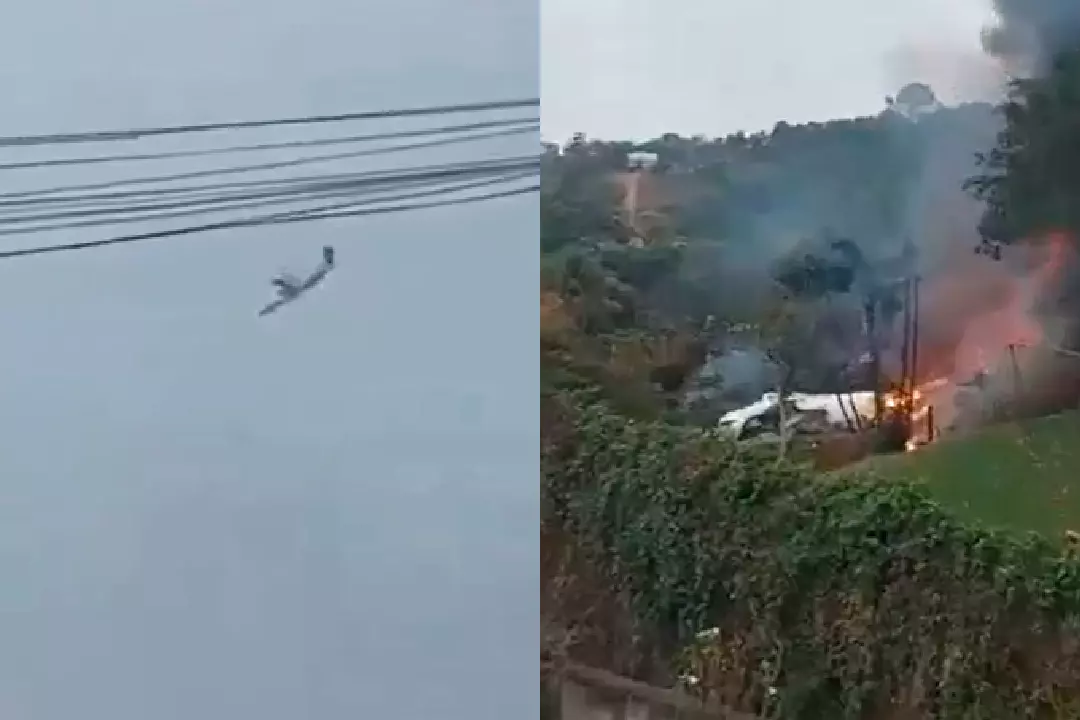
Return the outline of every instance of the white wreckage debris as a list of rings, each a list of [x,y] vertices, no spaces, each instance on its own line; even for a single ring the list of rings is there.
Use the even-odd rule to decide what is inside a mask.
[[[786,435],[801,432],[826,432],[833,429],[848,428],[871,423],[875,416],[874,392],[857,392],[816,394],[794,392],[787,395],[785,419]],[[750,405],[726,413],[719,419],[718,428],[721,433],[738,440],[744,440],[770,435],[779,435],[779,397],[776,392],[764,393],[760,400]]]

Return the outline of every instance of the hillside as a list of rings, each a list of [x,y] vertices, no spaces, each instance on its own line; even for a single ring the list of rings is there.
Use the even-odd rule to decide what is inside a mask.
[[[1038,358],[1073,355],[1080,217],[1070,215],[1080,189],[1072,161],[1080,111],[1069,74],[1058,89],[1034,82],[1016,86],[1027,95],[995,115],[988,106],[944,108],[929,102],[922,113],[897,112],[797,127],[779,123],[771,133],[704,139],[666,135],[648,143],[603,142],[577,136],[564,147],[548,147],[541,184],[541,554],[542,636],[549,655],[575,659],[648,681],[670,685],[678,676],[722,705],[768,718],[1080,717],[1080,557],[1060,535],[1080,525],[1080,411],[1047,417],[1052,408],[1077,408],[1080,384],[1076,366]],[[899,377],[908,377],[933,412],[937,442],[908,454],[877,457],[834,474],[815,472],[782,443],[777,448],[737,442],[696,426],[712,427],[711,409],[672,401],[687,398],[717,359],[743,357],[710,374],[710,404],[741,378],[749,393],[841,392],[862,382],[894,394]],[[654,155],[641,177],[627,183],[629,151]],[[903,373],[905,337],[919,337],[918,371]],[[646,227],[626,220],[646,209],[664,221]],[[994,419],[1045,416],[1011,424],[988,425]],[[981,183],[973,198],[963,185],[973,175]]]
[[[915,120],[887,110],[876,116],[797,125],[779,122],[770,133],[738,134],[718,138],[682,137],[673,133],[639,144],[575,137],[565,148],[567,157],[556,174],[553,162],[545,167],[546,181],[566,180],[561,196],[571,193],[584,200],[583,186],[592,185],[592,201],[596,201],[597,175],[602,171],[617,174],[626,169],[630,151],[652,152],[658,160],[648,187],[656,200],[647,204],[667,209],[679,234],[687,238],[729,242],[747,253],[745,259],[769,260],[798,239],[825,231],[864,238],[872,242],[893,240],[902,233],[922,233],[939,221],[943,206],[967,200],[959,186],[975,169],[974,155],[992,145],[1000,122],[989,105],[974,104],[938,109]]]
[[[959,514],[992,527],[1021,531],[1035,531],[1058,537],[1067,530],[1080,530],[1080,410],[1023,422],[994,425],[969,436],[939,442],[908,454],[873,458],[870,463],[852,469],[868,473],[871,478],[887,482],[900,480],[924,482],[934,497]]]

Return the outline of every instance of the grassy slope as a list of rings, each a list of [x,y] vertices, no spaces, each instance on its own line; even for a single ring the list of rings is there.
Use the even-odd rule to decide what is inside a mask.
[[[924,481],[941,502],[968,517],[994,527],[1059,535],[1066,529],[1080,530],[1080,412],[1072,412],[1025,422],[1005,424],[989,428],[976,435],[938,443],[912,454],[878,458],[863,468],[884,479],[901,478]]]

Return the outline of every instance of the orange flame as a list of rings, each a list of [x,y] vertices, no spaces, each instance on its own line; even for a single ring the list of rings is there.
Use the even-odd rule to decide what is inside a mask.
[[[924,313],[920,364],[922,377],[937,377],[919,385],[925,395],[932,396],[930,402],[941,409],[940,419],[949,422],[953,411],[952,396],[955,384],[969,381],[980,373],[990,373],[1001,366],[1011,349],[1041,346],[1044,342],[1044,328],[1035,311],[1037,302],[1059,281],[1063,269],[1070,256],[1069,236],[1056,231],[1028,251],[1028,271],[1020,274],[1003,263],[967,262],[960,269],[927,286],[924,292]]]

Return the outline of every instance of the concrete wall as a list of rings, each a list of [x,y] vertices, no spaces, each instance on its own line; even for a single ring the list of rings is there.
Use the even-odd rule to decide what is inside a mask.
[[[563,669],[555,686],[557,687],[559,720],[756,720],[751,717],[714,707],[706,707],[700,701],[675,690],[651,686],[594,668],[572,666]]]

